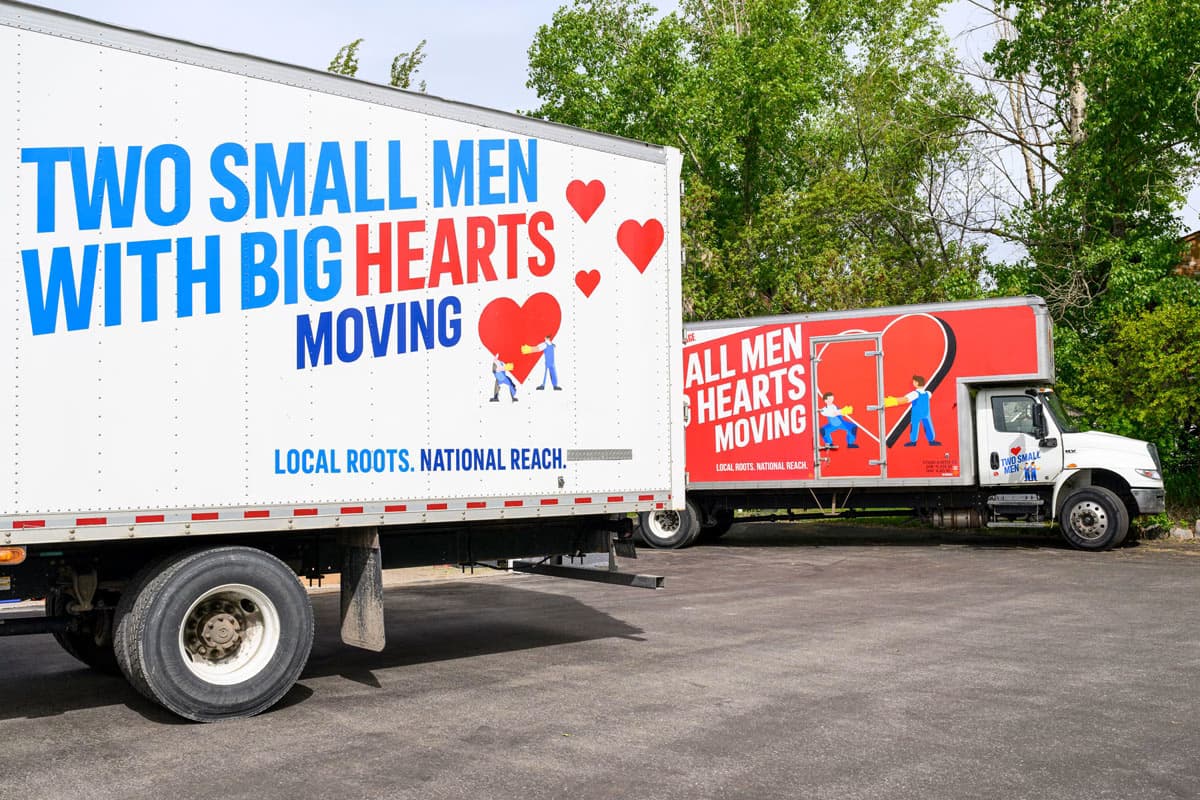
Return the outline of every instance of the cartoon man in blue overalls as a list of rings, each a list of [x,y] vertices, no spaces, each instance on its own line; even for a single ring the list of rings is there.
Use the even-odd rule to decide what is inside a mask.
[[[885,407],[896,407],[901,401],[909,403],[911,411],[910,422],[910,441],[905,443],[904,447],[912,447],[916,446],[919,428],[923,427],[928,444],[932,446],[941,446],[940,442],[936,440],[932,421],[930,404],[931,394],[925,387],[927,383],[922,375],[914,375],[912,379],[914,389],[902,398],[898,398],[890,396],[886,397],[884,403]]]
[[[553,390],[560,392],[561,388],[558,384],[555,357],[556,346],[548,334],[542,343],[536,346],[522,345],[522,354],[527,354],[537,351],[543,353],[544,367],[543,381],[536,390],[544,390],[547,378],[550,380]]]
[[[827,421],[819,427],[823,443],[822,449],[830,450],[837,449],[833,442],[832,435],[834,431],[843,430],[846,434],[846,444],[848,448],[857,448],[856,439],[859,426],[847,416],[853,412],[853,408],[849,406],[839,408],[834,401],[834,392],[826,392],[821,396],[825,404],[820,411],[821,416]]]
[[[490,402],[499,402],[500,386],[507,386],[510,392],[512,402],[517,402],[516,391],[516,386],[511,374],[512,364],[504,362],[499,353],[493,355],[493,362],[492,369],[495,380],[494,392]]]

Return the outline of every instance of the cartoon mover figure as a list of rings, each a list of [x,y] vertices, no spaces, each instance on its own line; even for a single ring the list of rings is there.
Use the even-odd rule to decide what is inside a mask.
[[[522,354],[528,354],[536,351],[543,353],[544,370],[542,382],[536,389],[544,391],[548,377],[554,391],[562,391],[558,383],[555,359],[556,346],[548,334],[542,343],[536,346],[522,345],[521,350]]]
[[[894,407],[903,402],[909,403],[911,408],[910,425],[910,441],[905,443],[904,447],[912,447],[916,446],[919,428],[923,426],[928,444],[934,446],[941,446],[940,442],[936,440],[930,407],[931,393],[925,388],[926,384],[925,378],[920,375],[912,375],[913,390],[901,398],[886,396],[884,403],[885,407]]]
[[[489,402],[498,402],[501,385],[508,387],[513,402],[517,402],[515,381],[511,373],[514,364],[504,362],[499,353],[494,353],[492,370],[495,382],[493,395]]]
[[[853,413],[853,406],[838,407],[834,401],[834,392],[825,392],[822,397],[825,404],[820,412],[826,421],[820,428],[820,432],[823,442],[823,449],[837,449],[833,442],[832,433],[839,430],[846,431],[846,447],[851,448],[858,448],[856,441],[858,425],[847,416]]]

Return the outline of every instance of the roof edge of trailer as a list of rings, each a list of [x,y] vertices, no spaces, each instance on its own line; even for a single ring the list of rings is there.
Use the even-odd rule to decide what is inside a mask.
[[[254,55],[121,26],[67,12],[12,0],[0,0],[0,25],[80,41],[180,63],[188,64],[396,108],[421,114],[477,125],[652,162],[666,162],[668,146],[648,143],[491,108],[398,88]]]

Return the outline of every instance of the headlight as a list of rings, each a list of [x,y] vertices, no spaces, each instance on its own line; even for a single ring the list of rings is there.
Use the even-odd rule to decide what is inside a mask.
[[[1149,479],[1158,481],[1161,480],[1161,475],[1158,470],[1150,469],[1135,469],[1134,471],[1141,476]]]

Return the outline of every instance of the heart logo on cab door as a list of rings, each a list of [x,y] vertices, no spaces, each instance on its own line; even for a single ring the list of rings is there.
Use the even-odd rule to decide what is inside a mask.
[[[561,309],[557,300],[549,293],[536,293],[519,305],[511,298],[503,297],[495,299],[486,306],[480,315],[478,327],[480,340],[489,353],[498,354],[504,362],[513,364],[512,373],[518,383],[523,382],[542,356],[542,352],[536,351],[522,354],[522,345],[535,346],[543,342],[545,336],[556,337],[561,323]]]

